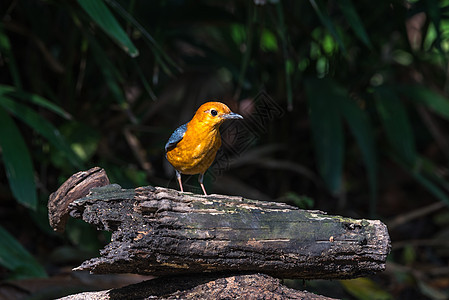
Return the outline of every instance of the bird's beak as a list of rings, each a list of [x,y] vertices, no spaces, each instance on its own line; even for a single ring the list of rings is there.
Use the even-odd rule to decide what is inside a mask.
[[[222,115],[222,118],[225,119],[243,119],[243,117],[239,114],[231,112],[230,113]]]

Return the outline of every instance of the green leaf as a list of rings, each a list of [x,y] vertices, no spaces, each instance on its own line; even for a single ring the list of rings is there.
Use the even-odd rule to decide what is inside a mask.
[[[60,151],[65,154],[66,158],[75,166],[82,169],[82,162],[66,142],[57,129],[49,122],[38,114],[33,110],[25,105],[21,104],[6,97],[0,97],[0,105],[6,109],[27,124],[33,129],[44,137]]]
[[[418,286],[420,292],[429,299],[438,300],[448,299],[449,297],[449,293],[446,289],[442,289],[433,286],[424,280],[427,280],[418,276],[417,275],[416,281],[417,281],[416,285]]]
[[[355,278],[357,279],[344,280],[340,280],[341,285],[342,284],[346,291],[357,299],[362,300],[369,300],[373,299],[382,300],[386,300],[393,299],[392,295],[385,291],[380,287],[376,283],[370,279],[366,278]]]
[[[102,0],[78,0],[78,2],[83,9],[87,12],[94,22],[96,22],[103,30],[107,34],[123,49],[132,57],[135,57],[139,55],[139,52],[127,35],[107,6],[106,6]]]
[[[414,137],[409,119],[404,106],[401,102],[396,93],[392,88],[386,86],[375,88],[376,108],[386,133],[387,138],[390,144],[399,156],[409,164],[413,164],[416,158],[416,150]]]
[[[445,192],[438,186],[433,182],[424,176],[421,172],[421,170],[416,170],[414,166],[411,166],[394,155],[391,155],[391,156],[395,162],[399,164],[403,169],[411,174],[415,179],[416,180],[432,194],[438,199],[445,203],[445,204],[449,206],[449,198]]]
[[[5,167],[8,180],[13,194],[20,203],[28,207],[35,209],[37,204],[37,199],[36,188],[34,178],[34,170],[29,152],[20,132],[12,119],[4,109],[0,106],[0,144],[2,157]]]
[[[112,62],[108,59],[107,55],[94,39],[89,39],[91,47],[90,48],[97,63],[100,69],[103,74],[105,81],[108,86],[110,91],[115,99],[121,106],[124,109],[127,105],[124,93],[121,87],[120,82],[124,82],[120,72],[116,69]]]
[[[233,26],[233,38],[237,43],[246,45],[246,49],[242,56],[240,67],[240,70],[238,78],[238,85],[237,90],[240,91],[245,81],[247,71],[251,58],[253,41],[254,37],[254,30],[256,25],[257,11],[254,6],[249,6],[249,9],[246,28],[242,26]]]
[[[437,114],[446,119],[449,120],[449,99],[440,94],[437,93],[428,88],[423,86],[416,85],[414,86],[403,86],[398,89],[401,93],[417,103],[424,105],[430,109]]]
[[[182,68],[177,64],[157,42],[145,28],[129,13],[116,1],[112,0],[105,0],[110,6],[114,8],[117,13],[121,15],[124,19],[135,27],[142,35],[149,45],[153,52],[157,61],[168,75],[172,75],[167,63],[175,68],[181,72]]]
[[[423,3],[425,7],[426,11],[425,12],[434,26],[435,31],[436,35],[435,43],[436,47],[440,53],[442,58],[446,61],[447,61],[445,52],[444,51],[442,47],[442,39],[441,20],[441,16],[440,1],[436,0],[424,0]]]
[[[293,108],[293,93],[291,79],[291,73],[289,70],[290,66],[292,66],[290,59],[289,61],[288,46],[288,40],[287,31],[284,18],[284,14],[281,1],[276,4],[276,9],[280,26],[279,27],[279,35],[281,39],[282,50],[284,59],[284,70],[285,78],[288,109],[290,112]]]
[[[0,225],[0,265],[12,271],[14,279],[19,279],[37,277],[48,277],[44,269],[26,249],[10,234],[2,227]]]
[[[309,209],[313,208],[314,204],[314,200],[311,198],[306,196],[298,195],[297,193],[293,192],[287,192],[284,196],[283,198],[288,202],[293,202],[294,205],[299,208],[304,209]]]
[[[132,60],[134,67],[138,74],[142,84],[147,93],[153,101],[157,101],[157,97],[153,90],[148,82],[148,80],[146,79],[141,67],[137,62],[136,60]]]
[[[58,106],[54,104],[48,100],[38,95],[28,93],[11,86],[7,85],[0,85],[0,96],[7,95],[24,100],[42,107],[47,109],[55,113],[68,120],[72,119],[72,116],[67,112]]]
[[[305,85],[307,94],[310,117],[312,132],[314,140],[317,165],[320,173],[329,188],[332,192],[337,193],[341,190],[343,162],[344,140],[341,115],[340,114],[337,101],[334,100],[335,90],[335,85],[327,78],[322,80],[308,80]]]
[[[434,182],[438,184],[447,192],[449,192],[449,182],[446,178],[445,174],[441,172],[441,167],[433,162],[433,161],[427,158],[428,157],[419,156],[419,170],[428,178]],[[414,170],[418,169],[415,166]]]
[[[267,29],[263,29],[260,36],[260,48],[265,52],[277,52],[279,48],[277,39],[276,37],[271,31]]]
[[[63,125],[60,129],[66,139],[70,143],[71,147],[81,160],[87,163],[91,160],[92,156],[96,153],[102,135],[95,129],[83,122],[71,122]],[[65,157],[60,157],[56,152],[51,158],[53,162],[61,167],[65,165]]]
[[[337,42],[345,55],[347,54],[347,52],[343,42],[339,34],[330,17],[326,11],[322,8],[323,6],[320,1],[321,0],[309,0],[312,6],[320,20],[322,24],[326,27]],[[316,2],[318,1],[319,3]]]
[[[339,5],[349,24],[354,31],[357,36],[368,48],[372,48],[372,45],[370,40],[366,32],[362,22],[353,5],[351,1],[352,0],[341,0],[336,2],[339,4]]]
[[[11,45],[9,38],[4,32],[2,23],[0,23],[0,51],[4,57],[3,62],[7,62],[6,64],[8,65],[15,87],[16,85],[19,89],[20,88],[22,87],[22,83],[20,77],[20,76],[16,62]]]
[[[371,192],[371,206],[370,208],[372,216],[375,211],[377,195],[377,156],[375,143],[375,139],[371,122],[367,113],[361,109],[352,101],[347,96],[345,91],[342,96],[337,98],[339,101],[341,112],[348,124],[351,131],[360,147],[367,170]]]
[[[99,232],[89,224],[78,219],[69,218],[66,230],[67,234],[67,238],[75,245],[80,249],[89,253],[97,253],[101,248],[101,243],[99,240]]]

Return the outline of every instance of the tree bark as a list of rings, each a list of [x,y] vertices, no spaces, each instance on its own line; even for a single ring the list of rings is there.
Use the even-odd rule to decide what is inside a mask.
[[[124,299],[211,299],[217,300],[222,299],[291,299],[314,300],[332,300],[333,298],[318,295],[305,291],[300,291],[289,288],[281,284],[279,280],[263,274],[249,274],[251,275],[223,276],[209,276],[199,275],[194,277],[180,276],[174,276],[170,278],[160,278],[151,280],[117,289],[95,292],[87,292],[60,298],[60,300],[68,300],[89,299],[93,300]]]
[[[58,190],[50,195],[48,205],[48,210],[49,222],[55,231],[60,232],[64,232],[65,227],[68,215],[68,205],[75,200],[83,197],[87,195],[91,188],[108,185],[110,182],[103,168],[95,167],[85,171],[79,172],[73,175],[60,186]]]
[[[264,273],[275,277],[313,279],[352,278],[376,273],[385,269],[386,258],[390,248],[390,241],[386,226],[378,220],[361,220],[327,215],[323,212],[302,210],[282,203],[251,200],[240,197],[219,195],[202,196],[159,187],[145,187],[133,189],[123,189],[116,184],[92,189],[88,196],[73,201],[68,207],[71,216],[82,219],[102,230],[113,231],[111,241],[101,252],[101,257],[86,261],[75,270],[89,270],[94,273],[128,273],[149,274],[157,276],[207,272],[241,272]]]

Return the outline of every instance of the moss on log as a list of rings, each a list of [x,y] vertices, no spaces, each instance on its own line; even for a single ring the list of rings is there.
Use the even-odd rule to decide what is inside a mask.
[[[70,215],[95,225],[98,229],[112,231],[112,240],[101,252],[101,257],[85,261],[77,270],[89,270],[94,273],[128,273],[149,274],[159,276],[206,272],[259,272],[278,277],[312,279],[352,278],[372,274],[384,270],[387,255],[390,249],[390,240],[386,226],[378,220],[363,220],[327,215],[323,212],[303,210],[281,203],[251,200],[240,197],[219,195],[202,196],[159,187],[145,187],[133,189],[123,189],[117,185],[109,185],[104,187],[94,188],[88,196],[74,201],[69,205]]]

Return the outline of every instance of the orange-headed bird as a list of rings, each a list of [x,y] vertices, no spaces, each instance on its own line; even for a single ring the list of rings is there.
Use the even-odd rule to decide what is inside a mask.
[[[191,121],[177,128],[170,137],[165,146],[166,155],[167,159],[175,169],[177,178],[182,193],[183,190],[181,174],[189,174],[187,175],[199,174],[199,183],[205,195],[207,195],[203,182],[204,174],[211,165],[215,158],[217,152],[221,145],[221,138],[219,130],[220,125],[226,120],[233,119],[244,119],[241,115],[232,112],[225,104],[218,102],[207,102],[199,107]]]

